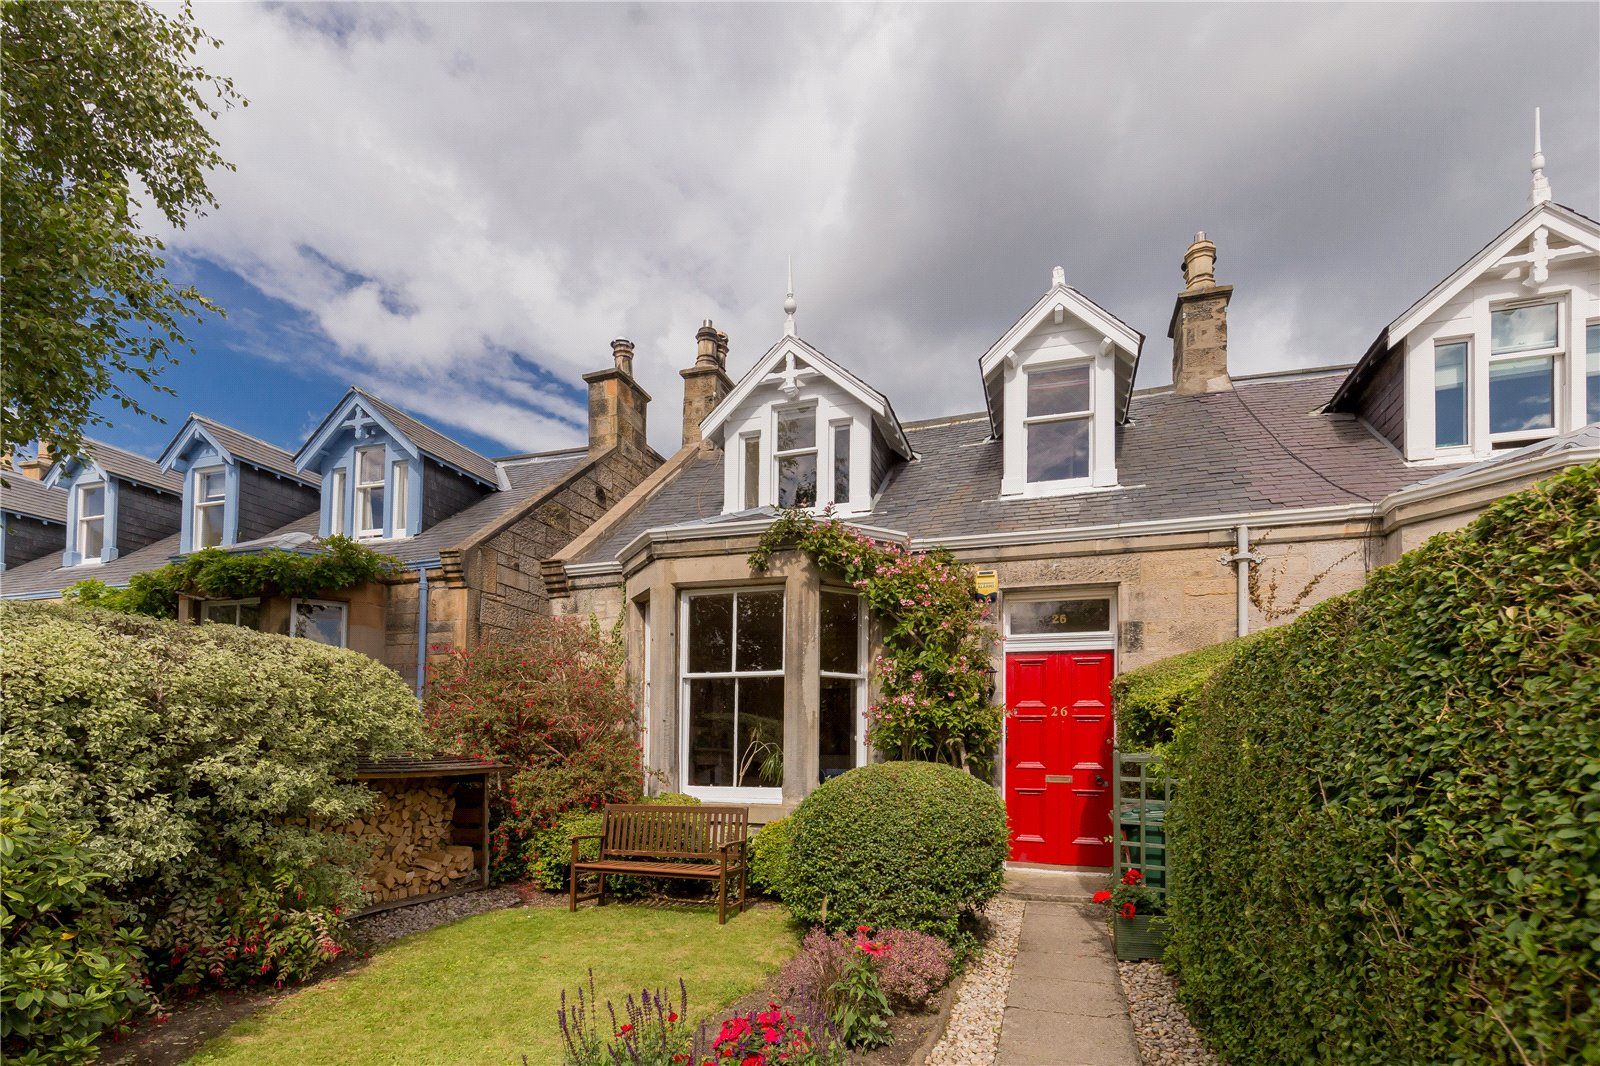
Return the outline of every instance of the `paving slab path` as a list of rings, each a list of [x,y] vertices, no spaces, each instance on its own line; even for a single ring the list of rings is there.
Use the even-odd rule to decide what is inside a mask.
[[[1139,1066],[1140,1058],[1115,962],[1111,933],[1102,907],[1076,900],[1030,898],[1026,901],[1017,953],[1005,1006],[995,1066]]]

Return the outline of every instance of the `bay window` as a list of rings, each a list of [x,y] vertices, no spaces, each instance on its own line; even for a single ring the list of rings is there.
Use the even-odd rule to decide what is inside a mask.
[[[258,631],[260,627],[260,601],[256,598],[242,600],[213,600],[204,602],[201,611],[201,622],[207,624],[230,624]]]
[[[1024,421],[1027,453],[1026,474],[1028,483],[1047,483],[1087,479],[1090,474],[1090,445],[1092,421],[1091,396],[1092,365],[1086,362],[1070,366],[1027,370],[1026,375],[1026,408]]]
[[[1435,344],[1434,350],[1434,377],[1435,445],[1440,448],[1461,447],[1468,444],[1469,409],[1468,404],[1468,387],[1469,343],[1464,341]]]
[[[384,533],[385,481],[385,447],[379,446],[357,450],[355,480],[355,520],[356,536],[362,538],[382,537]]]
[[[784,592],[780,589],[690,593],[683,598],[680,659],[686,727],[683,731],[682,778],[689,792],[710,788],[726,798],[776,802],[781,798],[784,752]]]
[[[104,483],[95,483],[78,486],[77,528],[74,542],[79,562],[92,563],[101,561],[105,551],[105,527],[106,487]]]
[[[813,507],[817,501],[818,470],[816,412],[813,406],[779,409],[776,413],[775,463],[778,507],[784,509]]]
[[[825,781],[860,765],[865,754],[864,711],[866,696],[866,640],[865,617],[860,596],[823,589],[820,595],[819,626],[820,671],[819,746],[820,780]]]
[[[192,543],[195,550],[222,545],[224,540],[224,520],[226,489],[226,474],[223,468],[197,469],[193,474],[194,501],[192,520]]]
[[[1560,304],[1552,302],[1497,309],[1491,312],[1488,404],[1490,440],[1495,443],[1514,443],[1555,430],[1555,374],[1560,348]]]

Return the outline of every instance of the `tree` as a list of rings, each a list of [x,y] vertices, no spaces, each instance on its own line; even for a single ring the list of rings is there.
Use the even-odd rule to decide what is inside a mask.
[[[5,228],[0,253],[0,355],[4,372],[0,411],[0,450],[43,438],[68,455],[79,450],[84,427],[108,422],[92,408],[106,397],[136,415],[148,415],[135,381],[172,394],[154,380],[181,351],[193,352],[183,328],[218,308],[192,287],[180,287],[165,275],[164,242],[140,227],[140,212],[148,203],[177,229],[217,204],[205,180],[210,169],[227,166],[204,122],[242,101],[229,79],[208,75],[193,58],[202,45],[221,46],[195,24],[189,5],[171,18],[142,3],[2,1],[3,75],[0,91],[0,214]]]

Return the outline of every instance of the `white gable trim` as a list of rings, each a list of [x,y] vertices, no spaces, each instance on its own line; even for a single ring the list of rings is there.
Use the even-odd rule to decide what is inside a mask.
[[[980,359],[980,375],[986,380],[999,365],[1012,356],[1016,345],[1049,317],[1054,318],[1058,307],[1082,320],[1118,347],[1138,358],[1144,338],[1141,334],[1114,318],[1063,281],[1052,286],[1031,309],[1018,319]]]
[[[1542,203],[1530,209],[1498,237],[1431,290],[1388,326],[1385,335],[1385,345],[1392,348],[1420,325],[1428,320],[1451,300],[1542,227],[1600,255],[1600,225],[1558,204]]]
[[[420,461],[421,453],[415,443],[388,420],[380,411],[355,389],[351,389],[323,421],[317,431],[297,453],[294,460],[296,469],[302,471],[310,468],[313,462],[327,447],[330,441],[342,431],[351,407],[359,405],[367,418],[386,434],[391,442],[407,454],[410,459]]]
[[[179,433],[169,444],[157,460],[158,464],[165,470],[172,470],[180,455],[189,444],[196,439],[202,440],[217,453],[224,463],[233,464],[237,463],[237,458],[197,421],[191,418]]]
[[[764,354],[701,423],[702,437],[713,440],[732,414],[740,408],[791,353],[803,358],[818,372],[867,407],[885,433],[891,447],[908,460],[913,453],[908,440],[886,397],[815,348],[796,336],[785,336]]]

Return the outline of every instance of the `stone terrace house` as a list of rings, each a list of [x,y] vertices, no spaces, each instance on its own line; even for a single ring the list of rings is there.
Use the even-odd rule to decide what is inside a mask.
[[[54,464],[43,481],[0,491],[9,529],[8,549],[25,534],[9,517],[13,509],[55,524],[25,531],[31,549],[43,552],[0,573],[0,597],[52,600],[77,581],[94,578],[114,587],[196,550],[317,552],[321,537],[346,535],[400,560],[401,572],[392,578],[301,600],[269,595],[222,601],[181,597],[180,619],[241,625],[350,647],[382,660],[422,690],[430,648],[468,647],[487,636],[508,633],[549,608],[538,566],[622,498],[663,461],[645,440],[648,396],[633,378],[631,342],[613,342],[613,366],[589,375],[589,444],[569,450],[492,458],[483,456],[364,390],[351,388],[295,455],[198,414],[190,417],[156,461],[94,442],[83,457]]]
[[[645,715],[647,760],[667,789],[751,805],[757,821],[786,812],[821,781],[870,758],[863,734],[874,633],[856,595],[794,553],[778,554],[768,574],[752,576],[746,557],[780,508],[828,506],[858,529],[917,548],[942,546],[994,577],[999,640],[993,651],[998,692],[1009,713],[998,769],[1018,860],[1105,867],[1113,723],[1109,685],[1116,672],[1283,621],[1321,599],[1360,585],[1372,569],[1562,466],[1599,457],[1600,381],[1600,225],[1538,192],[1529,211],[1387,327],[1357,365],[1244,377],[1231,375],[1226,354],[1230,287],[1215,280],[1216,246],[1201,233],[1186,251],[1169,329],[1174,384],[1136,391],[1132,385],[1146,338],[1055,273],[1049,285],[977,360],[975,412],[903,424],[886,396],[796,333],[792,292],[785,332],[737,383],[728,378],[709,327],[685,384],[683,448],[544,568],[556,610],[626,618],[632,686]]]

